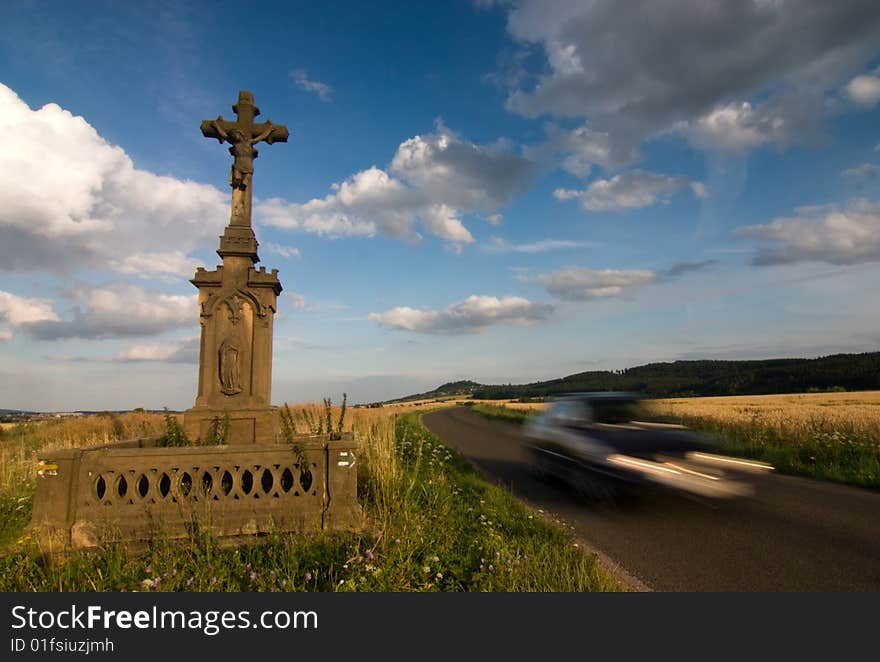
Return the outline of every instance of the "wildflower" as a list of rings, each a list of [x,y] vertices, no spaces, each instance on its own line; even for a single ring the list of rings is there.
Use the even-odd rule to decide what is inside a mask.
[[[276,572],[273,570],[271,570],[269,574],[270,578],[274,579],[276,576]]]
[[[191,575],[186,581],[186,586],[189,587],[192,583],[194,579]]]
[[[401,544],[401,540],[399,538],[395,540],[395,544]]]
[[[145,569],[145,572],[148,574],[152,574],[152,566],[148,564]]]
[[[249,575],[250,580],[253,581],[256,579],[256,573],[252,571]]]
[[[373,561],[374,560],[374,556],[371,550],[367,549],[365,553],[366,557],[369,561]]]
[[[160,578],[159,577],[155,577],[151,584],[153,588],[157,588],[160,582]]]
[[[430,566],[424,565],[422,569],[425,574],[431,573],[430,572],[431,569]]]
[[[212,577],[211,581],[211,585],[215,585],[217,583],[217,579],[216,577]]]
[[[491,563],[488,567],[488,569],[490,572],[494,571],[494,567]]]
[[[141,587],[145,590],[151,588],[152,586],[152,581],[149,579],[143,579],[141,583]]]
[[[310,572],[306,572],[305,575],[305,581],[309,582],[310,581],[312,580],[312,576]],[[286,583],[286,580],[284,580],[282,584],[283,585],[287,584]]]
[[[287,583],[287,581],[288,580],[284,579],[282,581],[282,586],[285,587],[286,587]],[[308,572],[307,575],[308,577]]]

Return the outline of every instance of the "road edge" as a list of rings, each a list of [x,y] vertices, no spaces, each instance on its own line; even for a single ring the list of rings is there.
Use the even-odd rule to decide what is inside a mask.
[[[586,552],[595,556],[599,568],[633,592],[654,592],[654,589],[596,547],[589,541],[575,534],[575,540]],[[513,498],[517,500],[531,510],[536,515],[551,523],[564,522],[564,518],[558,517],[554,514],[546,511],[535,504],[511,492],[506,485],[477,462],[473,461],[458,450],[447,446],[451,450],[461,455],[477,472],[481,477],[494,485],[501,487]],[[443,439],[433,432],[423,421],[423,416],[446,408],[437,408],[418,413],[418,423],[443,443]]]

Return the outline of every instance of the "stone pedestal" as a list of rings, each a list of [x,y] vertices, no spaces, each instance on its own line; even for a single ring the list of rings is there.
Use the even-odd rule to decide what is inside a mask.
[[[271,406],[272,348],[273,325],[277,296],[283,290],[274,268],[270,273],[262,266],[258,271],[253,265],[259,261],[255,236],[250,227],[230,225],[222,236],[218,252],[224,263],[212,272],[199,267],[192,282],[199,290],[201,333],[198,392],[194,407],[184,413],[184,429],[191,439],[206,439],[215,420],[228,418],[230,422],[228,444],[262,444],[275,442],[278,431],[278,409]]]

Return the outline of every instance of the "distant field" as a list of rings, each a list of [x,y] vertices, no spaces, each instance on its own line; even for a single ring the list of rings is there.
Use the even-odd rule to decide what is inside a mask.
[[[726,451],[768,461],[782,472],[876,489],[880,488],[880,391],[668,399],[652,401],[649,406],[657,415],[724,438]]]
[[[833,431],[856,435],[880,443],[880,391],[790,394],[777,395],[660,399],[651,402],[651,409],[657,413],[679,417],[688,417],[709,419],[726,424],[760,424],[800,435],[806,432]]]

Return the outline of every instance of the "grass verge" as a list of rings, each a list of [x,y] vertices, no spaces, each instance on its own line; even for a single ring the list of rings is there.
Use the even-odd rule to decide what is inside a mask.
[[[360,443],[359,492],[368,523],[362,532],[342,534],[271,534],[231,549],[196,531],[185,541],[155,540],[144,554],[131,554],[115,544],[89,553],[73,554],[51,563],[38,555],[34,543],[24,540],[0,558],[0,591],[178,591],[183,590],[218,591],[577,591],[624,590],[622,586],[600,569],[595,558],[577,546],[571,533],[538,517],[501,489],[483,480],[460,455],[444,446],[420,424],[416,413],[394,416],[372,413],[357,416],[352,424]]]
[[[671,419],[696,431],[712,435],[721,439],[722,445],[720,449],[727,454],[769,462],[780,473],[805,477],[872,489],[880,489],[880,445],[877,441],[847,434],[843,430],[819,428],[796,435],[759,420],[751,423],[735,423],[719,421],[707,417],[679,416]]]
[[[527,409],[516,409],[500,405],[479,403],[468,406],[471,410],[491,419],[500,420],[521,424],[528,418],[532,411]]]

